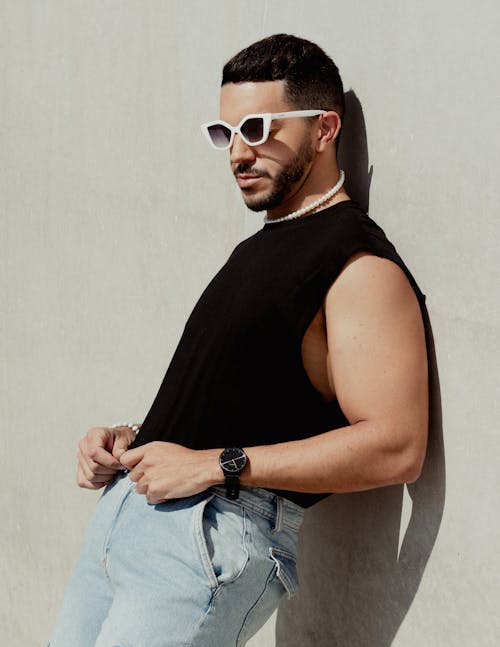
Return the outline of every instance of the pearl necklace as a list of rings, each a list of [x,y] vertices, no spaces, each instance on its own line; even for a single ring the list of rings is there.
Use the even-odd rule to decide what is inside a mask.
[[[338,181],[335,186],[317,200],[310,204],[283,217],[275,219],[269,218],[267,216],[263,219],[265,224],[277,223],[298,218],[326,202],[337,193],[344,184],[345,176],[344,171],[340,169],[340,176]]]

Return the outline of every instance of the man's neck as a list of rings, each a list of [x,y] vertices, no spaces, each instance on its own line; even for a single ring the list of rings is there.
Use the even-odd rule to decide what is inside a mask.
[[[343,185],[343,171],[337,175],[338,181],[341,185],[336,192],[334,187],[330,187],[326,190],[318,193],[313,193],[303,200],[301,206],[295,210],[285,210],[282,205],[276,209],[267,212],[265,222],[279,221],[285,219],[302,218],[316,213],[332,206],[337,203],[349,200],[351,200]],[[326,195],[333,190],[334,192],[330,197]]]

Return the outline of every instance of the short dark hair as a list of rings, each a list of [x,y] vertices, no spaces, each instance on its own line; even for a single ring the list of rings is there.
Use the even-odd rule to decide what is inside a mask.
[[[221,86],[231,83],[285,80],[285,97],[296,109],[312,109],[335,110],[342,118],[345,110],[343,84],[337,67],[331,58],[317,45],[307,40],[286,34],[275,34],[252,44],[235,55],[224,65]]]

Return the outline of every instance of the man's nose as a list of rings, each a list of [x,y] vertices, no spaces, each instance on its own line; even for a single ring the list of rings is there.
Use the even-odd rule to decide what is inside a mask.
[[[256,156],[253,148],[244,142],[242,138],[237,134],[235,133],[232,145],[230,151],[230,160],[231,164],[236,164],[247,163],[255,160]]]

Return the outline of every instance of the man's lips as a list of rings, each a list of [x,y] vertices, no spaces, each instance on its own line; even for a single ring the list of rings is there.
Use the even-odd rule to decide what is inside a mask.
[[[236,176],[237,182],[240,188],[248,188],[253,186],[261,177],[257,175],[250,175],[240,174]]]

